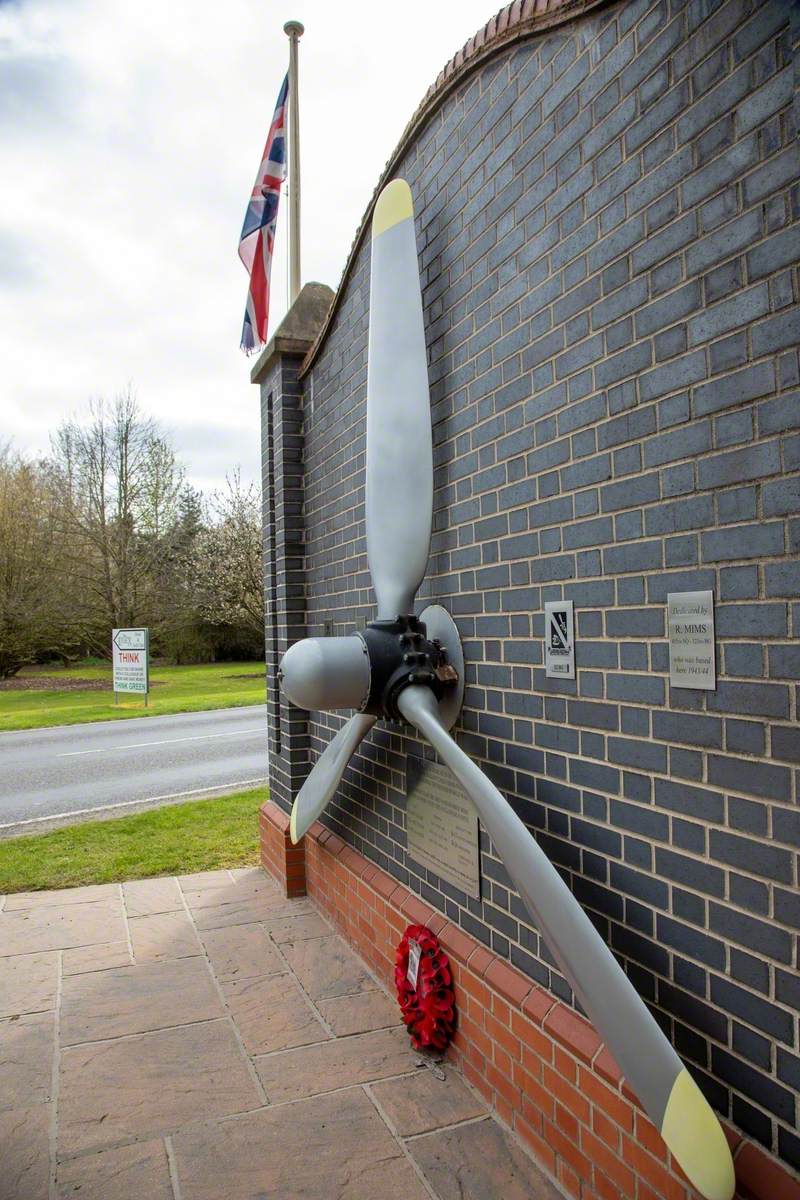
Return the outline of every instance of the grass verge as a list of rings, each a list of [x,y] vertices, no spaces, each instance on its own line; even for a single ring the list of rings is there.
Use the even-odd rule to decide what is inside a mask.
[[[151,690],[146,709],[142,697],[119,695],[117,705],[110,687],[111,665],[75,667],[64,670],[53,668],[27,668],[20,672],[20,680],[44,675],[68,682],[70,687],[41,690],[0,690],[0,732],[87,722],[114,720],[260,704],[266,700],[264,663],[246,662],[174,667],[162,666],[151,668]],[[101,681],[109,683],[109,690],[78,690],[81,680],[91,687]]]
[[[171,805],[125,817],[81,824],[50,832],[0,841],[0,894],[101,883],[257,864],[259,859],[258,811],[269,795],[266,786],[224,797]]]

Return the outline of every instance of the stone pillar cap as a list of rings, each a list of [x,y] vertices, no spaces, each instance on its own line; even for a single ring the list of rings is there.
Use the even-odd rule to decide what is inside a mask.
[[[333,289],[319,282],[309,282],[303,286],[295,302],[291,307],[257,360],[251,372],[251,382],[255,384],[260,382],[276,354],[289,354],[304,356],[312,346],[324,322],[334,297]]]

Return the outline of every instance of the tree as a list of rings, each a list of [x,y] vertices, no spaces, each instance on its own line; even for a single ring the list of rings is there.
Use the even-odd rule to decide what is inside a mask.
[[[30,462],[6,448],[0,450],[0,679],[13,675],[24,665],[48,654],[62,654],[77,647],[66,631],[61,574],[59,568],[59,499],[47,465]]]
[[[157,585],[172,549],[172,539],[184,475],[172,449],[155,421],[142,414],[130,390],[109,404],[102,400],[90,403],[88,424],[71,420],[61,426],[52,440],[53,468],[60,481],[63,501],[61,519],[68,569],[81,584],[82,610],[73,614],[77,633],[96,651],[107,654],[109,628],[137,623],[158,624],[163,594]]]
[[[213,495],[211,503],[213,520],[199,536],[196,568],[199,612],[203,619],[214,626],[227,626],[242,631],[259,654],[263,654],[264,634],[264,610],[261,505],[259,490],[253,484],[243,488],[238,468],[227,480],[227,490]]]
[[[227,490],[208,501],[187,483],[168,439],[155,421],[142,413],[130,391],[111,402],[92,401],[86,417],[66,421],[51,438],[51,457],[35,464],[0,450],[0,676],[27,662],[92,653],[109,656],[112,626],[149,625],[153,652],[179,662],[212,661],[219,658],[254,657],[263,653],[263,599],[260,502],[257,487],[243,488],[238,470],[227,480]]]

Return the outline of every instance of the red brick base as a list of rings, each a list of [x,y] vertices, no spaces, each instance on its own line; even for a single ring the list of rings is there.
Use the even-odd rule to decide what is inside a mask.
[[[269,802],[261,810],[261,862],[292,897],[308,893],[391,991],[396,947],[408,923],[425,923],[435,932],[452,959],[459,1027],[448,1055],[508,1126],[515,1130],[567,1194],[582,1200],[695,1200],[696,1195],[669,1154],[657,1131],[641,1109],[591,1024],[435,911],[317,822],[298,848],[291,845],[286,814]],[[734,1151],[740,1200],[800,1200],[800,1182],[763,1150],[729,1127],[725,1130]]]
[[[263,866],[280,884],[288,899],[306,895],[305,860],[305,847],[303,842],[296,846],[292,844],[289,829],[290,821],[288,816],[274,804],[268,802],[262,806],[259,816],[261,860]]]

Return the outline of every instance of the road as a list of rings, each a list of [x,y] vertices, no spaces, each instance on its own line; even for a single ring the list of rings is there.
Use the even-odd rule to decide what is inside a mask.
[[[264,782],[267,774],[266,705],[0,733],[0,836],[33,831],[39,826],[84,819],[115,807],[122,813],[151,805],[231,791]]]

